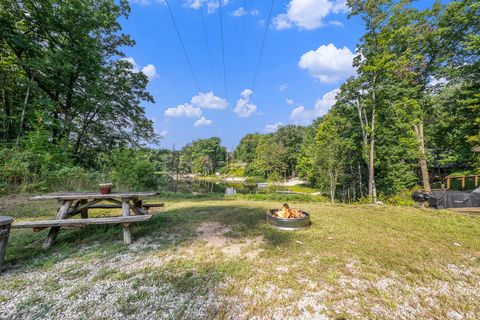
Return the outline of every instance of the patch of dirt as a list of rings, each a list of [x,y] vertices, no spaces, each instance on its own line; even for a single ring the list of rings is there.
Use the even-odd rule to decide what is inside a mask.
[[[206,246],[218,249],[227,256],[232,257],[244,256],[248,259],[254,259],[262,252],[261,245],[265,243],[263,236],[258,236],[254,238],[238,239],[229,238],[225,235],[233,230],[229,227],[217,222],[203,222],[196,230],[199,235],[196,239],[203,242],[206,242]]]
[[[196,230],[199,235],[197,238],[198,240],[206,242],[208,246],[219,248],[223,247],[227,244],[228,240],[224,235],[232,231],[232,229],[218,222],[204,222]]]

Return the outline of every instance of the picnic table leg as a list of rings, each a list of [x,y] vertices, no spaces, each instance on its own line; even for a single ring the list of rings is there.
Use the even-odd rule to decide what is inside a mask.
[[[129,224],[124,224],[123,226],[123,230],[124,244],[129,245],[132,243],[131,231],[130,228]],[[130,215],[130,208],[129,199],[122,199],[122,206],[123,216],[126,217]]]
[[[83,210],[82,208],[81,214],[81,218],[83,219],[87,219],[88,217],[88,208],[84,208]],[[87,203],[89,201],[85,200],[80,200],[80,205],[83,205]]]
[[[138,199],[139,198],[135,198],[131,201],[133,202],[133,206],[132,211],[137,215],[144,215],[148,213],[148,211],[142,208],[142,200]]]
[[[48,236],[43,245],[43,249],[46,250],[50,248],[54,243],[57,236],[60,230],[60,227],[52,227],[49,232]],[[72,201],[64,201],[59,210],[57,214],[56,219],[65,219],[67,216],[69,211],[72,204]]]

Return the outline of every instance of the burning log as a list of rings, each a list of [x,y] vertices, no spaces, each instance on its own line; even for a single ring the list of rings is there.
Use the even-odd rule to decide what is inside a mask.
[[[303,218],[305,215],[302,211],[294,209],[290,209],[289,205],[286,203],[283,204],[283,209],[277,211],[272,214],[273,216],[278,218],[295,219]]]

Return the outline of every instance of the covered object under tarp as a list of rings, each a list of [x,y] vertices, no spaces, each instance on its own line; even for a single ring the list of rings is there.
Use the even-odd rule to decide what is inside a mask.
[[[459,208],[480,207],[480,187],[471,192],[462,191],[442,190],[438,190],[430,192],[428,201],[431,208],[441,209],[452,208]]]

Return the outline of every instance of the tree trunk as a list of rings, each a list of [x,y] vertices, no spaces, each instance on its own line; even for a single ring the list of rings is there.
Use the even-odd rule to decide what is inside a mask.
[[[338,173],[336,173],[334,169],[329,169],[328,172],[330,183],[330,196],[332,205],[334,202],[335,204],[335,194],[337,182],[337,177]]]
[[[28,83],[25,97],[22,111],[19,126],[19,130],[17,135],[16,144],[18,146],[22,133],[23,134],[25,127],[25,120],[26,112],[28,104],[30,94],[31,82],[32,80],[30,79]]]
[[[2,82],[2,104],[4,109],[5,117],[2,122],[3,129],[4,135],[4,139],[6,142],[8,138],[7,135],[7,123],[8,119],[6,116],[7,109],[6,85],[6,81],[4,80],[4,76],[0,74]]]
[[[362,199],[364,195],[363,194],[363,181],[362,183],[363,178],[362,176],[361,167],[360,163],[358,163],[358,167],[359,181],[359,190],[360,196]]]
[[[419,147],[419,162],[421,170],[424,190],[426,192],[431,192],[431,188],[429,179],[429,175],[426,158],[426,153],[424,140],[423,123],[424,122],[420,122],[420,124],[414,124],[414,129],[418,143]]]
[[[374,204],[377,200],[375,181],[375,171],[374,167],[375,153],[375,138],[376,104],[376,90],[375,86],[376,80],[375,74],[373,78],[372,93],[372,104],[371,127],[370,140],[369,163],[369,196]]]

